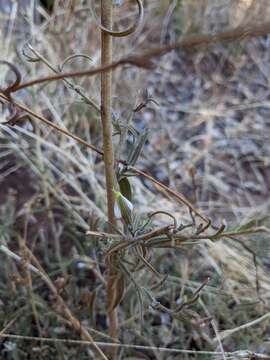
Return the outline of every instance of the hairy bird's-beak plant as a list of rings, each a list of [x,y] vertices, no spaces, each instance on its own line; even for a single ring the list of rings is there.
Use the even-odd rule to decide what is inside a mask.
[[[138,12],[135,23],[120,32],[113,29],[113,0],[100,0],[101,16],[99,22],[92,3],[92,13],[101,31],[101,66],[96,69],[66,73],[62,72],[64,65],[76,57],[82,57],[90,59],[88,55],[78,54],[68,57],[59,68],[53,66],[30,44],[28,48],[32,55],[24,53],[28,61],[35,62],[42,61],[56,74],[23,83],[21,73],[15,65],[2,59],[1,64],[8,67],[15,77],[14,83],[0,90],[0,99],[9,107],[10,116],[5,124],[11,126],[23,117],[32,117],[46,124],[66,136],[94,151],[103,158],[105,171],[107,208],[107,226],[105,231],[88,230],[86,235],[99,239],[101,244],[105,240],[105,246],[100,246],[105,250],[107,280],[103,280],[106,285],[107,307],[110,338],[116,343],[119,339],[119,327],[117,310],[128,289],[134,289],[140,306],[140,324],[144,322],[144,310],[145,302],[153,309],[194,325],[194,312],[190,311],[190,307],[196,305],[202,292],[208,284],[208,278],[192,292],[180,299],[173,309],[159,303],[155,296],[155,291],[165,285],[169,274],[162,274],[152,263],[153,255],[157,249],[169,249],[176,250],[187,245],[197,244],[205,240],[214,242],[223,238],[232,239],[236,236],[259,232],[269,232],[265,227],[249,228],[240,228],[235,231],[226,231],[224,224],[217,227],[181,194],[166,186],[145,172],[137,168],[136,164],[141,154],[149,134],[148,128],[137,130],[132,121],[134,114],[146,107],[149,102],[157,103],[147,92],[143,102],[135,108],[128,119],[116,119],[112,107],[112,71],[117,67],[126,64],[152,70],[154,64],[151,60],[173,49],[182,48],[186,49],[195,46],[208,44],[219,41],[235,40],[244,36],[252,36],[252,30],[239,28],[224,33],[196,36],[179,42],[148,50],[141,55],[132,55],[113,62],[113,37],[118,38],[129,36],[141,26],[144,13],[142,0],[134,0]],[[16,100],[12,95],[17,91],[35,85],[60,79],[100,116],[103,138],[103,148],[99,149],[85,140],[33,111]],[[173,213],[161,209],[147,214],[141,214],[133,196],[132,181],[133,176],[142,176],[151,181],[166,194],[189,209],[190,221],[182,224]],[[26,268],[38,275],[53,293],[67,320],[84,339],[90,342],[98,358],[107,359],[108,357],[95,342],[87,329],[73,314],[36,259],[27,251],[27,255],[35,266],[29,263]],[[73,83],[71,78],[91,75],[101,74],[100,105],[86,95],[84,91]],[[0,250],[17,261],[22,259],[2,244]],[[263,24],[256,29],[255,34],[267,33],[270,31],[270,24]],[[117,347],[112,345],[110,355],[111,359],[117,359]],[[152,276],[147,278],[147,283],[140,284],[142,271]],[[160,226],[156,218],[161,214],[166,225]],[[113,141],[113,134],[117,136],[118,142]],[[257,270],[256,256],[254,262]]]

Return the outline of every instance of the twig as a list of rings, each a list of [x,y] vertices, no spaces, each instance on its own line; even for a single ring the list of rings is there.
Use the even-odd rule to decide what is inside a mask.
[[[269,319],[270,317],[270,311],[262,316],[254,320],[242,325],[235,328],[226,330],[219,333],[219,336],[221,340],[222,340],[240,331],[248,328],[258,324],[265,320]],[[217,341],[216,337],[214,340]]]
[[[51,75],[41,78],[35,79],[17,86],[11,91],[14,92],[22,89],[28,87],[46,82],[60,80],[60,79],[87,76],[92,76],[101,73],[105,73],[109,70],[113,70],[120,66],[127,64],[152,70],[154,65],[151,59],[161,56],[175,49],[188,49],[200,46],[221,42],[230,42],[246,38],[262,36],[270,33],[270,23],[268,22],[261,25],[250,27],[245,26],[236,28],[231,30],[214,34],[204,34],[191,36],[184,39],[182,41],[156,48],[146,51],[141,54],[133,55],[126,57],[114,62],[107,64],[95,69],[74,72],[70,72],[57,75]]]
[[[60,127],[54,123],[48,120],[44,117],[36,113],[24,105],[12,99],[12,103],[17,107],[24,111],[35,118],[39,120],[58,131],[67,136],[84,145],[97,153],[102,156],[103,156],[103,151],[99,149],[93,145],[90,144],[86,141],[75,135],[64,129]],[[0,93],[0,98],[5,99],[3,100],[9,101],[9,100],[6,95]]]
[[[200,218],[208,223],[209,221],[206,217],[199,212],[186,198],[183,194],[179,194],[179,193],[171,189],[154,178],[150,175],[145,172],[138,169],[132,166],[128,166],[133,172],[146,178],[154,183],[164,190],[173,197],[177,199],[179,201],[184,204],[196,214]]]

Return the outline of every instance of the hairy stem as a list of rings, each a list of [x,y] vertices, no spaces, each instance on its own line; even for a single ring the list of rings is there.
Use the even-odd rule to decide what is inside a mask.
[[[111,110],[112,76],[112,71],[111,69],[101,74],[101,116],[103,132],[103,145],[105,169],[106,185],[107,198],[108,218],[110,225],[111,232],[116,225],[114,213],[114,195],[113,191],[114,179],[114,158],[112,138]],[[106,66],[112,62],[112,37],[104,31],[101,32],[101,65]],[[101,24],[110,29],[112,26],[112,0],[101,0]],[[108,273],[107,294],[108,308],[110,308],[109,304],[110,300],[115,298],[115,290],[113,286],[115,275],[115,271],[112,265],[108,265]],[[117,338],[117,310],[113,309],[108,312],[110,336],[115,339]],[[111,358],[115,360],[117,355],[116,348],[113,348],[111,352]]]

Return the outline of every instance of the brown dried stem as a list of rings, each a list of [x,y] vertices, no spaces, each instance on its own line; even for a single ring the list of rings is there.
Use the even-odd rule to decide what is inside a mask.
[[[111,232],[116,226],[116,220],[114,214],[114,195],[113,191],[114,185],[114,155],[112,137],[111,107],[112,89],[112,70],[111,69],[101,73],[101,116],[103,135],[103,142],[104,162],[105,168],[106,188],[107,200],[108,218]],[[110,335],[113,339],[117,339],[118,331],[117,308],[111,309],[110,303],[115,297],[115,288],[114,288],[116,273],[114,266],[108,263],[107,299],[108,306],[109,330]],[[107,32],[103,31],[101,33],[101,64],[104,68],[112,62],[112,38]],[[112,0],[101,0],[101,25],[110,29],[112,26]],[[112,348],[111,355],[112,359],[116,359],[117,353],[116,348]]]
[[[154,48],[137,55],[135,54],[116,61],[105,64],[98,68],[74,72],[64,73],[57,75],[51,75],[41,78],[35,79],[19,85],[12,89],[12,92],[28,87],[46,82],[60,80],[66,78],[70,78],[96,75],[101,73],[105,73],[109,70],[112,70],[120,66],[127,64],[148,69],[153,69],[153,63],[151,59],[161,56],[175,49],[188,49],[220,42],[230,42],[240,40],[247,38],[262,36],[270,33],[270,22],[259,25],[250,27],[245,26],[236,28],[231,30],[214,34],[203,34],[190,36],[178,42],[160,47]]]

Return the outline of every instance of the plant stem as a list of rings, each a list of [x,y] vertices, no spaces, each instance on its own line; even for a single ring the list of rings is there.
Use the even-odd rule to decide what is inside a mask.
[[[107,197],[108,217],[110,224],[115,225],[114,208],[114,196],[113,192],[114,176],[114,157],[112,139],[111,109],[111,95],[112,71],[108,69],[105,73],[101,74],[101,115],[103,134],[103,145],[105,169],[106,183]],[[111,36],[103,32],[102,31],[101,38],[102,41],[101,58],[102,65],[106,65],[112,62],[112,40]],[[101,17],[102,24],[110,27],[112,20],[112,9],[111,0],[102,0],[101,2],[102,6]]]
[[[111,69],[101,74],[101,116],[103,132],[103,144],[107,198],[108,219],[110,226],[110,230],[113,231],[113,229],[116,225],[116,220],[114,214],[114,195],[113,191],[114,179],[114,158],[112,138],[111,110],[112,76],[112,71]],[[104,31],[101,32],[101,65],[106,66],[112,62],[112,37]],[[101,24],[110,30],[112,26],[112,0],[101,0]],[[115,296],[115,290],[113,286],[115,277],[115,270],[112,265],[108,265],[107,299],[108,304]],[[117,310],[113,309],[108,313],[109,323],[109,328],[110,336],[115,339],[117,338],[118,329],[117,320]],[[115,350],[117,349],[113,347],[111,354],[111,358],[116,359],[117,354]]]

